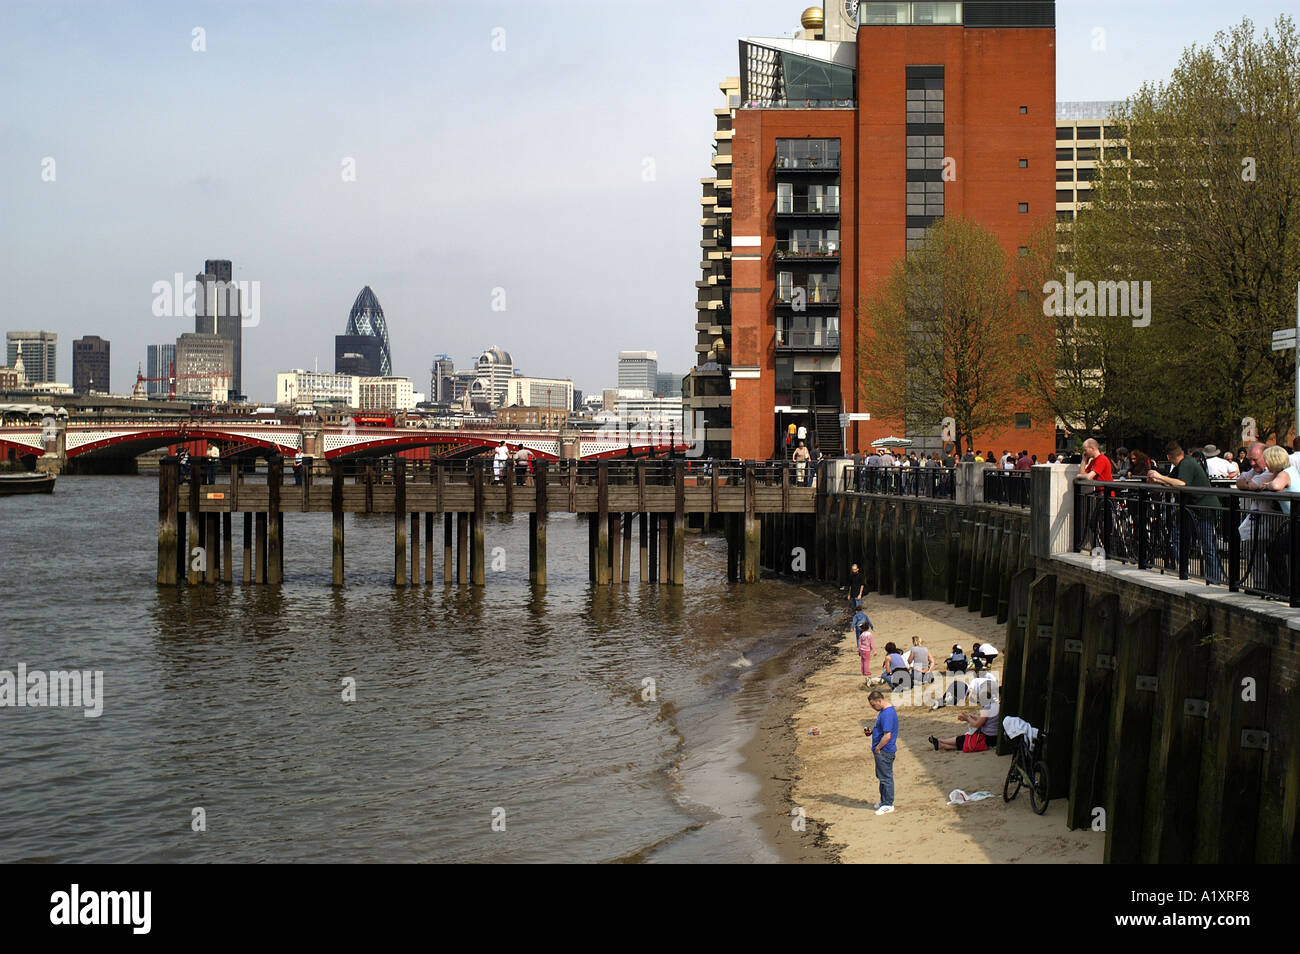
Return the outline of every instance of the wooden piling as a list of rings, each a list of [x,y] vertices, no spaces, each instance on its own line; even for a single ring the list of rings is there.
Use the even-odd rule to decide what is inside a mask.
[[[675,509],[671,524],[671,541],[672,547],[671,556],[672,584],[679,586],[684,585],[684,538],[686,526],[685,515],[685,461],[677,460],[674,467],[674,489]]]
[[[485,586],[485,512],[484,467],[481,465],[475,469],[474,498],[474,511],[471,518],[471,571],[473,586]]]
[[[345,541],[344,528],[343,492],[344,482],[343,463],[335,459],[331,464],[331,504],[332,526],[332,585],[341,586],[344,582],[344,545]]]
[[[549,520],[549,502],[548,493],[549,465],[546,460],[540,460],[535,463],[535,510],[530,516],[530,582],[543,587],[547,585],[547,528]]]
[[[434,512],[426,512],[424,516],[425,542],[425,568],[424,581],[426,585],[432,584],[434,573],[433,567],[434,541]]]
[[[1152,608],[1121,624],[1123,635],[1117,647],[1117,668],[1113,683],[1113,697],[1109,736],[1106,796],[1104,804],[1106,828],[1104,859],[1106,863],[1132,864],[1140,861],[1143,830],[1147,821],[1145,806],[1152,724],[1158,689],[1158,670],[1160,610]]]
[[[644,583],[649,581],[648,526],[648,514],[642,509],[639,513],[639,574],[638,578],[639,582]]]
[[[1030,589],[1030,604],[1021,671],[1019,709],[1015,714],[1039,729],[1043,729],[1047,708],[1047,680],[1051,657],[1052,624],[1054,619],[1056,580],[1055,575],[1046,575],[1034,581]]]
[[[1204,631],[1199,621],[1193,620],[1170,638],[1163,647],[1158,665],[1158,689],[1153,719],[1146,796],[1148,822],[1143,831],[1141,861],[1150,864],[1164,863],[1189,864],[1193,861],[1202,748],[1211,705],[1221,704],[1222,700],[1211,700],[1208,680],[1211,652],[1209,644],[1202,639]]]
[[[468,585],[469,581],[468,572],[468,544],[469,514],[465,512],[457,512],[456,517],[457,551],[456,558],[456,581],[458,585]]]
[[[178,583],[178,524],[177,520],[179,463],[175,457],[169,456],[162,459],[159,466],[159,511],[157,547],[157,585],[174,585]]]
[[[622,543],[622,568],[621,581],[629,584],[631,575],[631,565],[632,533],[633,513],[626,512],[621,515],[623,536]]]
[[[649,581],[653,583],[659,583],[661,558],[659,550],[659,534],[660,522],[659,515],[651,512],[648,516],[648,541]]]
[[[1066,824],[1073,829],[1089,829],[1098,819],[1096,809],[1104,806],[1109,744],[1109,725],[1116,660],[1116,641],[1120,616],[1119,596],[1112,593],[1093,599],[1083,625],[1083,647],[1077,697]],[[1016,602],[1014,585],[1011,598],[1014,614]],[[1025,570],[1017,574],[1017,579],[1033,570]]]
[[[260,511],[255,514],[256,528],[256,552],[255,580],[258,584],[268,584],[268,537],[267,514]]]
[[[412,587],[418,584],[420,575],[420,513],[413,510],[410,514],[410,522],[409,541],[410,551],[409,582]]]
[[[596,524],[595,581],[599,586],[610,583],[610,523],[608,497],[608,462],[602,459],[598,462],[597,485],[597,511],[594,517]]]
[[[1043,726],[1051,742],[1045,752],[1045,760],[1048,766],[1050,798],[1068,797],[1069,791],[1069,774],[1071,769],[1080,669],[1083,649],[1082,630],[1086,592],[1082,583],[1063,587],[1056,597],[1047,681],[1046,713]]]
[[[221,543],[220,514],[214,511],[210,511],[205,514],[207,529],[207,538],[205,554],[205,582],[209,584],[216,584],[220,578],[222,554]]]
[[[752,462],[746,462],[744,470],[743,557],[742,580],[746,583],[757,583],[761,577],[759,566],[760,542],[760,533],[755,514],[756,481]],[[681,582],[675,578],[674,582]]]
[[[609,557],[610,583],[620,583],[622,576],[621,557],[622,553],[621,540],[621,516],[617,511],[608,515]]]
[[[246,584],[257,582],[253,574],[253,512],[244,512],[243,517],[242,546],[242,581]]]
[[[407,582],[406,499],[406,473],[405,460],[399,457],[395,459],[393,466],[394,498],[393,513],[394,539],[394,577],[396,586],[405,586]]]
[[[663,584],[671,584],[672,580],[671,571],[671,559],[672,541],[670,531],[670,518],[665,512],[658,515],[659,569],[658,581]]]
[[[204,531],[200,511],[200,495],[201,465],[192,462],[188,490],[188,522],[189,526],[188,543],[185,558],[187,584],[194,585],[201,582],[201,576],[195,564],[195,558],[202,544],[200,538]]]
[[[232,520],[232,513],[227,510],[221,514],[222,554],[222,582],[227,583],[233,583]]]
[[[1023,667],[1031,588],[1035,575],[1031,568],[1017,574],[1012,581],[1011,594],[1011,604],[1002,656],[1002,679],[999,687],[1000,709],[1003,717],[1020,715],[1021,679]],[[997,752],[1002,755],[1010,754],[1011,748],[1005,736],[1000,734]]]
[[[282,580],[282,536],[281,491],[283,479],[283,460],[279,455],[273,455],[268,467],[267,549],[265,581],[269,584],[280,584]]]
[[[450,511],[443,513],[444,528],[443,571],[444,583],[450,585],[453,581],[453,566],[454,562],[453,551],[453,532],[454,514]]]

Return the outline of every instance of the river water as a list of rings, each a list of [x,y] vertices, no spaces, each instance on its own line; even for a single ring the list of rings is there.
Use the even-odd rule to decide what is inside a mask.
[[[54,495],[0,498],[0,670],[101,670],[103,715],[88,719],[80,708],[0,707],[0,862],[277,861],[778,861],[756,819],[786,807],[761,804],[759,782],[741,769],[740,747],[753,734],[765,695],[745,690],[765,662],[827,619],[826,597],[784,580],[730,586],[721,537],[687,535],[685,587],[632,584],[599,588],[587,581],[585,524],[571,514],[551,514],[547,588],[535,594],[527,582],[527,518],[488,520],[485,547],[503,549],[504,569],[488,569],[486,587],[392,586],[392,516],[348,517],[346,587],[330,587],[330,517],[286,513],[286,582],[278,588],[243,585],[161,589],[155,584],[157,503],[156,477],[61,477]],[[343,700],[349,679],[355,681],[355,701]]]

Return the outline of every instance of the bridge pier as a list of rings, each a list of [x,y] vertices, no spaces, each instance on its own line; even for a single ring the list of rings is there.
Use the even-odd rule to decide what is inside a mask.
[[[189,483],[189,538],[185,559],[187,583],[194,585],[200,581],[199,572],[195,565],[196,552],[201,549],[202,518],[200,514],[200,473],[199,468],[191,466]]]
[[[243,517],[242,554],[242,580],[246,584],[256,582],[253,576],[252,553],[252,536],[253,516],[252,512],[244,512]]]
[[[256,532],[255,567],[255,581],[259,584],[265,584],[269,582],[268,566],[268,514],[258,511],[255,515]]]
[[[648,514],[642,510],[639,514],[639,582],[644,583],[649,582],[648,555]]]

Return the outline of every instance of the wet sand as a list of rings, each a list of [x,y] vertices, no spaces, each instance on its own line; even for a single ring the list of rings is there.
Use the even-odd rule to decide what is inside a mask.
[[[1054,800],[1043,817],[1033,814],[1026,793],[1006,804],[1000,795],[1010,760],[992,753],[935,753],[926,738],[962,735],[967,727],[955,718],[964,709],[899,706],[900,736],[894,769],[896,812],[877,817],[872,809],[879,796],[869,742],[862,730],[874,720],[846,613],[836,613],[833,622],[820,627],[785,658],[786,677],[746,752],[749,769],[763,781],[763,803],[771,808],[761,820],[785,861],[957,863],[1101,863],[1105,835],[1065,828],[1065,800]],[[888,640],[909,648],[914,634],[941,660],[957,642],[968,652],[976,640],[1003,649],[1004,628],[995,621],[943,603],[871,596],[867,604],[876,632],[875,671],[883,665],[883,646]],[[955,789],[993,792],[992,798],[963,805],[948,805],[948,793]],[[806,817],[803,832],[794,830],[791,811],[802,806]]]

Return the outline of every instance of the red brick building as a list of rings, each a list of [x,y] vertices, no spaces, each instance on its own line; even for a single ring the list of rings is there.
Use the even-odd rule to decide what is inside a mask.
[[[1032,230],[1055,218],[1055,12],[1053,0],[832,3],[826,13],[810,7],[795,38],[746,38],[740,42],[741,96],[733,122],[730,321],[731,455],[762,460],[782,453],[780,436],[791,423],[806,427],[826,454],[844,451],[839,414],[872,412],[859,404],[855,305],[869,296],[931,223],[945,214],[971,217],[996,235],[1009,257],[1028,244]],[[847,428],[847,450],[851,452],[886,434],[909,436],[923,449],[939,449],[939,421],[873,419]],[[976,435],[980,449],[1027,449],[1043,458],[1055,447],[1054,421],[1025,415],[1004,433]]]

